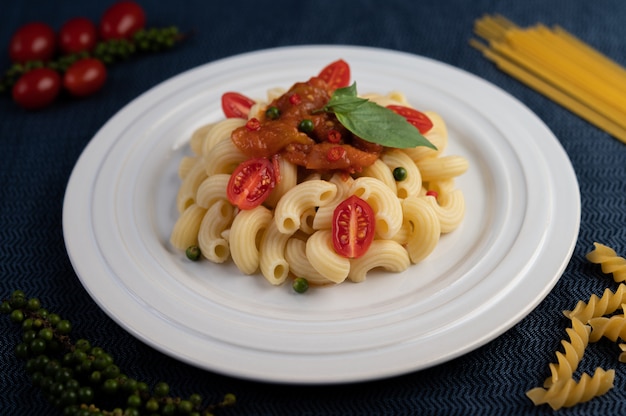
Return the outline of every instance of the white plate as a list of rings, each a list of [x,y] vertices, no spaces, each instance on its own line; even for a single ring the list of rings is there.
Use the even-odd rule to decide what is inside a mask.
[[[361,47],[312,46],[279,48],[240,55],[198,67],[158,85],[122,109],[94,137],[78,161],[70,179],[64,203],[63,221],[67,250],[77,274],[94,300],[127,331],[160,351],[201,368],[248,379],[293,383],[335,383],[376,379],[418,370],[449,360],[485,344],[521,320],[548,294],[562,273],[572,253],[578,233],[580,214],[579,192],[574,171],[558,140],[534,114],[506,93],[479,78],[439,62],[404,53]],[[444,237],[429,258],[401,274],[376,273],[360,284],[344,284],[297,294],[287,285],[272,287],[260,276],[244,276],[232,266],[189,262],[167,242],[176,217],[175,198],[179,183],[176,170],[192,131],[204,123],[221,119],[220,95],[229,89],[263,99],[267,89],[278,86],[286,88],[317,73],[323,66],[341,57],[348,61],[361,93],[403,91],[415,107],[440,113],[449,127],[450,144],[445,154],[458,154],[469,158],[471,169],[456,181],[466,196],[467,213],[461,228]]]

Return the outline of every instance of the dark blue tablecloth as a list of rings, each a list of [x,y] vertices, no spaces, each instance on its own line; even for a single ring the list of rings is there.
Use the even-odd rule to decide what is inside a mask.
[[[535,407],[524,393],[548,376],[547,364],[554,361],[566,323],[560,311],[574,307],[575,302],[614,285],[583,257],[597,240],[626,255],[626,146],[498,70],[469,45],[475,19],[485,14],[501,13],[522,26],[541,22],[560,25],[621,63],[626,64],[626,6],[622,0],[538,0],[512,1],[482,0],[394,0],[252,1],[143,0],[150,27],[174,25],[195,35],[171,51],[146,56],[111,67],[105,89],[84,100],[64,99],[42,112],[24,112],[6,96],[0,97],[0,297],[5,297],[18,287],[74,322],[74,334],[88,338],[111,352],[125,372],[148,382],[167,380],[178,395],[200,392],[217,400],[228,391],[237,395],[238,405],[222,414],[261,415],[301,415],[424,414],[455,415],[550,414],[549,406]],[[96,131],[123,106],[148,89],[187,69],[232,55],[271,47],[308,44],[363,45],[398,50],[436,59],[471,72],[499,86],[523,102],[549,126],[570,156],[580,185],[582,210],[580,233],[573,256],[560,281],[540,305],[517,325],[485,346],[456,359],[425,370],[385,380],[337,386],[285,386],[242,380],[197,369],[164,355],[141,343],[113,322],[88,296],[73,270],[65,250],[62,229],[62,209],[65,187],[75,162]],[[5,316],[0,321],[0,414],[44,415],[56,413],[32,384],[13,351],[20,333]],[[0,9],[0,66],[9,68],[8,43],[12,33],[25,22],[41,20],[57,28],[67,19],[81,15],[97,20],[109,1],[5,1]],[[564,414],[626,414],[626,369],[615,360],[619,352],[615,343],[597,343],[588,349],[580,370],[591,371],[597,366],[616,369],[615,387],[605,396],[560,412]]]

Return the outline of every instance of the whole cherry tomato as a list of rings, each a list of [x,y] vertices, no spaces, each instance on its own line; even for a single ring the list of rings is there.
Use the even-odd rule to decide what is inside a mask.
[[[97,41],[97,30],[95,24],[89,19],[82,17],[77,17],[69,20],[63,24],[59,31],[59,47],[62,52],[67,54],[85,51],[90,51],[95,45]]]
[[[331,63],[324,68],[322,70],[318,75],[318,77],[324,80],[328,85],[329,89],[333,91],[338,88],[342,88],[348,86],[350,81],[350,68],[348,63],[341,59]]]
[[[20,27],[14,34],[10,41],[9,50],[10,59],[16,63],[21,63],[34,60],[46,61],[53,57],[56,47],[56,36],[54,30],[49,26],[40,22],[33,22]]]
[[[255,103],[255,101],[239,93],[235,92],[227,92],[222,95],[221,101],[222,107],[224,113],[227,118],[247,118],[250,109]]]
[[[121,1],[114,4],[105,11],[100,21],[100,25],[99,29],[101,38],[105,40],[125,38],[128,39],[132,37],[135,32],[145,27],[146,19],[144,10],[140,5],[133,1]]]
[[[338,205],[335,209],[333,214],[332,229],[332,239],[334,248],[337,253],[348,258],[357,258],[363,256],[369,248],[373,240],[375,232],[375,214],[372,208],[366,201],[355,195],[352,195]]]
[[[63,77],[63,87],[70,92],[73,96],[82,97],[90,95],[99,90],[105,84],[107,71],[105,66],[100,60],[93,58],[85,58],[77,61],[68,68]]]
[[[274,165],[269,159],[261,157],[247,160],[240,164],[231,175],[227,188],[227,196],[230,202],[243,210],[251,209],[261,204],[269,195],[277,182],[277,176]]]
[[[61,76],[55,71],[48,68],[38,68],[30,71],[22,75],[13,86],[12,91],[13,100],[22,107],[26,109],[37,109],[42,108],[52,103],[59,94],[61,87]]]

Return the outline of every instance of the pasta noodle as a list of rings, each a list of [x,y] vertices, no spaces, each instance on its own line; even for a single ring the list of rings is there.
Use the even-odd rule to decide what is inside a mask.
[[[602,297],[598,298],[595,294],[591,295],[588,302],[579,301],[573,311],[564,311],[565,315],[571,319],[572,327],[566,329],[571,342],[562,341],[564,352],[557,352],[557,363],[550,363],[551,376],[545,381],[544,386],[531,389],[525,393],[536,405],[547,404],[555,410],[565,407],[570,407],[606,393],[613,387],[615,372],[597,367],[592,377],[585,372],[577,383],[574,379],[573,375],[581,361],[585,350],[590,342],[597,342],[603,337],[615,342],[619,339],[625,340],[626,334],[626,317],[624,313],[626,306],[624,299],[626,286],[621,282],[615,292],[606,289]],[[620,268],[615,266],[614,260],[617,256],[613,250],[598,243],[594,243],[594,249],[586,255],[588,261],[604,264],[608,262],[612,265],[607,267],[605,273],[612,273]],[[617,359],[621,362],[626,362],[626,342],[619,345],[622,352]],[[615,313],[618,309],[622,309],[622,314],[607,316]]]
[[[257,101],[250,109],[249,119],[231,118],[199,126],[191,135],[189,145],[193,155],[184,157],[180,163],[178,173],[181,181],[176,200],[179,216],[170,235],[170,244],[180,251],[197,244],[204,258],[217,264],[231,260],[244,275],[260,273],[271,285],[280,285],[290,277],[305,277],[312,285],[334,285],[345,281],[362,282],[371,270],[380,269],[392,272],[400,272],[423,260],[433,251],[443,234],[459,228],[465,209],[463,194],[454,184],[454,179],[468,169],[467,160],[460,156],[443,156],[442,152],[447,146],[447,130],[443,119],[435,112],[424,112],[434,125],[424,134],[437,148],[420,147],[404,149],[383,148],[369,164],[353,171],[305,169],[296,162],[280,155],[266,159],[277,173],[277,180],[262,203],[253,207],[244,207],[232,201],[229,188],[233,172],[250,159],[235,143],[235,133],[266,111],[269,102],[280,98],[285,90],[273,89],[267,92],[267,102]],[[367,253],[356,258],[339,254],[333,242],[333,221],[337,208],[352,195],[360,197],[373,211],[375,220],[373,239]],[[401,92],[393,92],[387,95],[369,94],[364,97],[383,105],[408,105],[406,98]],[[393,171],[399,167],[404,168],[407,176],[397,180]],[[246,198],[254,189],[246,188],[241,198]]]
[[[589,325],[591,325],[592,330],[590,340],[593,342],[597,342],[600,338],[605,337],[612,341],[617,341],[618,337],[625,341],[626,337],[626,317],[617,315],[616,316],[606,317],[596,317],[589,320]]]
[[[565,352],[556,351],[557,360],[558,364],[550,363],[551,376],[544,382],[544,387],[549,387],[552,385],[568,379],[572,377],[583,357],[585,351],[590,341],[590,327],[582,323],[577,319],[573,319],[571,328],[567,328],[566,331],[570,340],[569,342],[562,340],[561,343]]]
[[[324,285],[332,282],[316,270],[311,264],[306,253],[307,242],[296,238],[290,238],[287,243],[285,253],[285,257],[290,266],[290,270],[297,276],[307,276],[307,281],[311,284]]]
[[[258,270],[260,261],[260,243],[263,233],[268,227],[273,218],[271,211],[267,208],[261,205],[249,210],[243,210],[236,215],[232,223],[230,230],[230,251],[234,262],[241,271],[246,274],[253,274]]]
[[[374,211],[375,215],[376,227],[375,225],[377,235],[384,239],[390,239],[400,230],[402,223],[402,210],[400,202],[393,191],[381,181],[374,178],[366,177],[360,177],[354,181],[350,193],[358,196],[367,201]]]
[[[228,259],[230,252],[229,243],[221,236],[228,224],[232,221],[234,214],[234,209],[227,201],[221,200],[211,206],[204,215],[198,231],[198,245],[203,255],[209,260],[216,263],[222,263]]]
[[[523,29],[501,16],[485,16],[475,22],[475,33],[487,41],[487,45],[473,39],[469,43],[482,52],[485,57],[495,63],[497,67],[623,142],[626,142],[626,87],[626,70],[609,58],[558,26],[551,29],[542,24]]]
[[[405,199],[402,203],[403,218],[406,224],[406,228],[409,233],[406,237],[406,246],[410,259],[412,263],[418,263],[429,255],[434,249],[439,241],[441,232],[441,226],[436,214],[428,200],[435,198],[413,196]]]
[[[347,278],[350,271],[350,260],[341,256],[334,251],[332,243],[331,230],[319,230],[310,236],[306,244],[306,256],[314,269],[328,280],[335,283],[341,283]]]
[[[323,206],[333,199],[337,191],[336,186],[329,182],[321,180],[308,180],[292,188],[284,194],[276,206],[274,216],[278,230],[282,233],[291,235],[300,228],[300,218],[308,209]]]
[[[586,257],[590,262],[601,265],[602,272],[606,274],[612,274],[615,282],[622,282],[626,281],[626,259],[620,256],[618,256],[614,250],[604,245],[598,243],[594,243],[594,250],[588,253]]]
[[[586,402],[609,391],[613,386],[615,374],[615,370],[610,370],[606,371],[598,367],[592,376],[586,373],[583,374],[578,382],[571,378],[562,383],[557,383],[546,389],[540,387],[529,390],[526,394],[532,400],[535,405],[547,404],[554,410],[558,410],[564,407],[571,407],[580,403]]]
[[[191,204],[185,209],[179,217],[174,226],[170,238],[171,245],[178,249],[184,250],[191,246],[198,244],[198,234],[201,222],[207,210],[195,204]]]
[[[614,293],[610,289],[606,288],[603,294],[599,299],[594,293],[586,304],[584,301],[579,301],[573,311],[564,311],[564,314],[571,319],[576,318],[587,324],[590,319],[613,313],[626,301],[626,285],[620,284]]]
[[[407,269],[411,263],[407,251],[399,244],[391,240],[374,240],[371,247],[372,253],[350,261],[350,270],[347,278],[354,282],[361,282],[365,280],[367,272],[376,268],[382,268],[388,271],[399,272]]]

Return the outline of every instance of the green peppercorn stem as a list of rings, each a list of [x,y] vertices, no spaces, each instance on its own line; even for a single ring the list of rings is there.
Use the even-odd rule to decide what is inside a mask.
[[[81,59],[88,58],[97,58],[107,66],[129,58],[134,55],[141,53],[150,53],[159,52],[173,47],[187,37],[176,28],[175,26],[162,28],[148,28],[137,31],[131,39],[112,39],[97,43],[92,50],[59,56],[55,60],[45,61],[31,61],[24,63],[16,63],[6,70],[0,80],[0,93],[10,91],[11,87],[15,84],[21,75],[33,69],[45,67],[64,73],[72,64]]]
[[[69,336],[72,329],[70,321],[42,308],[38,298],[27,298],[23,291],[18,290],[13,292],[9,298],[0,303],[0,313],[8,315],[13,322],[20,325],[23,330],[21,340],[15,347],[15,353],[18,358],[25,360],[25,369],[31,378],[33,385],[38,387],[51,404],[61,410],[64,415],[81,415],[124,416],[151,414],[158,412],[162,414],[196,414],[208,415],[222,408],[235,405],[237,399],[231,394],[226,394],[221,401],[204,405],[202,397],[195,393],[186,398],[170,396],[170,386],[164,382],[157,383],[152,389],[144,382],[136,380],[122,373],[110,353],[82,338],[73,343]]]

